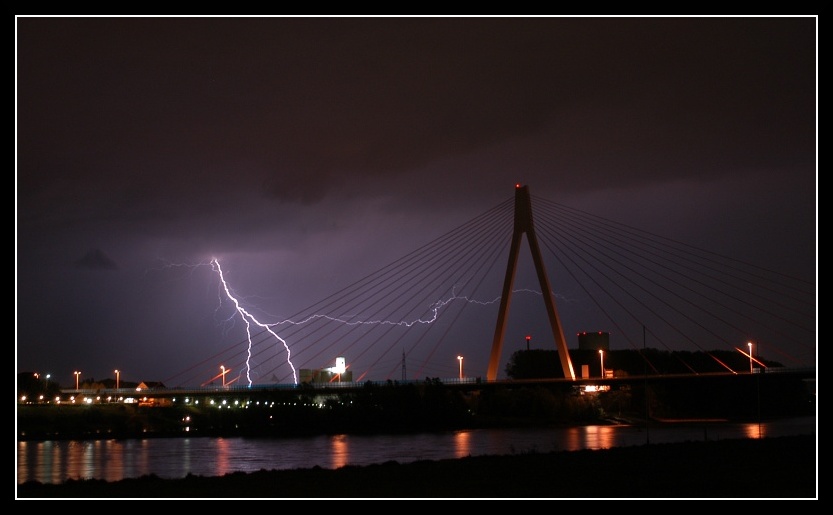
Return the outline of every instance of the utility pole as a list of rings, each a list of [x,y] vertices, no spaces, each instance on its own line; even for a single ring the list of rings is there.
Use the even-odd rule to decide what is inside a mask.
[[[406,370],[405,353],[403,348],[402,355],[401,367],[402,373],[402,378],[401,376],[402,381],[405,381],[407,376],[406,374]]]

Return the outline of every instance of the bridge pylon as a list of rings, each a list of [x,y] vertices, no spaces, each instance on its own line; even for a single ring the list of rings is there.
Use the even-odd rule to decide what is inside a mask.
[[[504,282],[499,311],[487,373],[487,380],[493,381],[497,379],[497,374],[505,333],[505,324],[509,311],[514,280],[516,274],[519,252],[523,235],[526,234],[539,282],[561,365],[565,377],[575,381],[575,375],[549,281],[534,230],[531,201],[528,187],[517,184],[515,194],[514,227],[509,258]]]

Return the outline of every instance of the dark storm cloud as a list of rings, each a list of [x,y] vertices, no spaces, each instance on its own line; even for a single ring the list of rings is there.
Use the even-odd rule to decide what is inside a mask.
[[[666,178],[668,174],[718,174],[728,161],[736,168],[802,159],[811,152],[815,93],[806,87],[814,75],[814,56],[796,51],[813,44],[812,19],[562,19],[558,18],[508,19],[164,19],[58,19],[21,19],[19,70],[20,152],[34,155],[34,141],[49,141],[52,150],[22,164],[21,193],[27,196],[47,188],[92,189],[83,199],[107,193],[119,206],[138,190],[159,195],[159,187],[184,195],[193,190],[219,198],[228,187],[250,187],[279,200],[310,203],[343,186],[345,173],[368,181],[525,136],[535,139],[535,152],[550,152],[574,173],[563,187],[580,190],[596,186],[602,173],[607,186],[627,186]],[[605,174],[615,155],[622,173]]]
[[[74,262],[74,266],[79,269],[98,270],[116,270],[118,267],[115,261],[108,257],[104,252],[99,249],[93,249]]]

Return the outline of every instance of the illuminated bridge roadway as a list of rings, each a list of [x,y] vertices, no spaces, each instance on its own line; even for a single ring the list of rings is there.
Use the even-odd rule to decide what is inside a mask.
[[[813,367],[790,368],[786,367],[777,368],[771,367],[764,373],[744,373],[721,372],[693,374],[633,375],[622,377],[597,377],[576,379],[560,378],[486,381],[480,378],[451,378],[427,380],[344,382],[288,384],[271,384],[247,386],[216,386],[192,388],[155,388],[138,390],[134,388],[104,389],[63,389],[61,402],[105,403],[110,402],[149,402],[153,401],[188,402],[201,399],[221,399],[242,401],[258,399],[267,399],[271,396],[345,394],[359,392],[370,387],[420,385],[435,381],[446,387],[467,391],[479,391],[495,388],[509,388],[552,385],[561,385],[568,388],[596,390],[607,385],[612,390],[624,387],[643,386],[650,383],[689,380],[703,381],[734,380],[738,386],[754,378],[765,382],[769,378],[792,376],[805,381],[815,381],[817,370]]]

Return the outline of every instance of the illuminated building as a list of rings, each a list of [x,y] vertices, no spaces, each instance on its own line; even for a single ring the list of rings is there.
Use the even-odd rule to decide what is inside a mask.
[[[337,357],[335,366],[321,369],[300,369],[300,383],[319,383],[342,382],[352,382],[352,371],[347,370],[346,361],[344,357]]]

